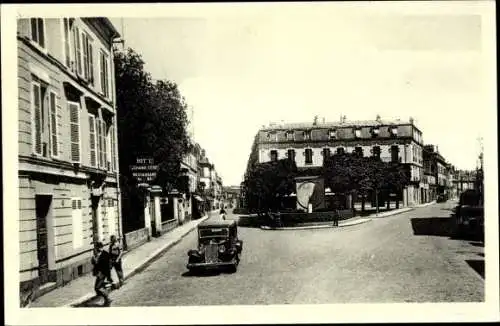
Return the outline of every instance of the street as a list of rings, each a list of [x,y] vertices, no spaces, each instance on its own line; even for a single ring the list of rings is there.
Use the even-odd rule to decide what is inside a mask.
[[[239,227],[239,234],[244,243],[241,263],[236,274],[212,274],[204,276],[191,276],[186,272],[187,251],[196,247],[197,234],[193,231],[181,242],[139,274],[133,277],[119,290],[112,292],[113,306],[158,306],[284,304],[356,303],[441,302],[478,302],[484,300],[484,264],[484,248],[482,244],[469,240],[455,240],[450,237],[449,220],[453,203],[443,203],[420,208],[398,215],[377,219],[367,223],[344,228],[307,230],[267,231],[255,228]],[[230,213],[229,218],[238,218]]]

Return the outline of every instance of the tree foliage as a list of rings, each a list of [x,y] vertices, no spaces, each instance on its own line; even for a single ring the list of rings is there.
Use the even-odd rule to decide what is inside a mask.
[[[244,186],[245,195],[247,202],[248,208],[253,210],[264,211],[268,209],[278,209],[281,198],[294,192],[295,190],[295,178],[297,174],[297,168],[295,162],[287,159],[283,159],[277,161],[262,163],[258,163],[252,166],[247,172],[245,177]]]
[[[159,166],[157,178],[154,182],[168,190],[176,186],[180,169],[180,163],[188,148],[189,141],[186,129],[188,124],[185,99],[181,95],[177,86],[174,82],[161,80],[154,82],[149,73],[144,70],[144,62],[139,54],[130,48],[125,52],[116,52],[114,56],[117,99],[118,138],[120,157],[120,169],[123,174],[130,174],[129,166],[135,163],[137,157],[152,157]]]

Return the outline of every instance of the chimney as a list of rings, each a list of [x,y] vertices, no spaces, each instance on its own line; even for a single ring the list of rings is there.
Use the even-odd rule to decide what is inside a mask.
[[[381,122],[381,118],[379,114],[377,114],[376,119],[377,122]]]
[[[410,117],[409,120],[410,124],[413,124],[414,122],[414,121],[413,117]]]

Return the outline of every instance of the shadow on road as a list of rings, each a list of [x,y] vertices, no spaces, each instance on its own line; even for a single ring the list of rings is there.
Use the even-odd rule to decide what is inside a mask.
[[[100,298],[96,297],[94,297],[90,299],[79,304],[74,306],[75,307],[80,308],[78,307],[93,308],[109,307],[108,305],[104,305],[103,302],[101,302]]]
[[[485,277],[485,265],[484,260],[466,260],[467,264],[473,269],[484,279]]]
[[[430,218],[412,218],[411,222],[414,234],[417,235],[422,235],[439,236],[450,237],[454,236],[454,229],[452,219],[450,218],[428,217]]]

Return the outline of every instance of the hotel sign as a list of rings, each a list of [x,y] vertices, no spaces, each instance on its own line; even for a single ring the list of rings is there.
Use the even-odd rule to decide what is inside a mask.
[[[156,178],[157,174],[158,165],[154,163],[154,158],[145,158],[141,157],[136,159],[136,164],[130,166],[130,169],[134,178],[136,179],[138,183],[145,183],[149,184]]]

